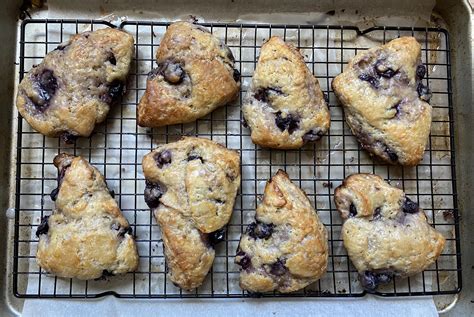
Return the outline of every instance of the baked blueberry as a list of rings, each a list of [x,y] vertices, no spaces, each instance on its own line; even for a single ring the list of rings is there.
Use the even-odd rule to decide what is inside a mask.
[[[243,270],[246,270],[251,267],[251,259],[245,253],[245,252],[240,251],[237,253],[236,264],[240,265]]]
[[[167,62],[166,62],[161,65],[163,65],[161,71],[164,78],[168,83],[175,85],[179,84],[183,81],[185,74],[185,72],[181,65],[177,63]]]
[[[41,222],[36,231],[36,236],[38,237],[43,234],[47,234],[49,230],[49,223],[48,225],[49,216],[44,216],[43,218],[42,216]]]
[[[355,217],[357,214],[357,209],[353,203],[351,205],[350,203],[349,212],[349,217]]]
[[[419,79],[423,79],[425,77],[426,73],[426,68],[425,66],[421,64],[422,65],[418,65],[416,70],[416,74],[418,78]]]
[[[252,223],[248,226],[246,230],[246,234],[247,234],[255,239],[268,239],[272,234],[275,227],[273,224],[268,224],[260,222],[257,221]]]
[[[172,158],[172,154],[171,151],[167,150],[162,151],[164,152],[160,152],[155,155],[155,160],[159,168],[161,168],[165,165],[171,163]]]
[[[279,259],[274,263],[272,264],[270,269],[270,273],[274,275],[279,276],[285,275],[288,271],[288,270],[284,263],[285,262],[280,259]]]
[[[402,208],[403,212],[411,214],[419,212],[419,208],[418,204],[412,201],[412,200],[407,197],[405,197]]]
[[[144,193],[144,198],[146,203],[150,208],[154,208],[158,207],[160,203],[160,199],[162,196],[164,192],[162,188],[159,183],[153,183],[149,181],[146,181],[146,185]]]
[[[372,87],[377,88],[379,87],[379,80],[373,76],[365,73],[362,74],[358,76],[360,77],[358,77],[360,80],[369,82],[372,86]]]
[[[286,114],[286,116],[282,115],[281,111],[279,111],[274,115],[276,116],[275,121],[275,123],[277,126],[281,131],[288,130],[288,133],[292,134],[299,126],[299,120],[297,116],[290,114]]]
[[[318,131],[310,130],[310,131],[306,133],[303,137],[303,141],[306,142],[311,142],[319,140],[324,135],[323,131],[319,130]]]
[[[203,234],[205,243],[210,247],[214,247],[213,248],[219,243],[225,241],[225,229],[223,228],[207,234]]]

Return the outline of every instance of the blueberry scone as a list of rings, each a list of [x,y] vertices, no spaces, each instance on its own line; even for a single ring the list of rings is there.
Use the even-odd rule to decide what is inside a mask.
[[[226,148],[210,140],[193,137],[186,137],[179,141],[161,146],[145,156],[142,164],[146,182],[144,195],[146,203],[151,209],[161,229],[165,255],[171,275],[171,281],[176,285],[184,289],[192,289],[200,286],[212,266],[215,255],[214,245],[224,239],[224,227],[230,219],[235,199],[240,183],[240,158],[238,152]]]
[[[284,171],[280,170],[266,184],[262,203],[257,207],[255,221],[248,226],[240,241],[235,261],[240,267],[240,286],[247,291],[260,293],[276,290],[285,293],[295,291],[303,288],[319,279],[326,271],[328,259],[328,251],[327,232],[311,203],[302,190],[292,183]]]
[[[353,174],[345,179],[342,185],[335,189],[335,200],[336,206],[343,220],[342,235],[344,245],[352,262],[359,273],[362,286],[369,291],[373,291],[380,284],[389,283],[395,276],[406,277],[423,271],[435,261],[444,249],[445,238],[429,224],[423,210],[414,202],[407,197],[403,191],[386,183],[381,177],[371,174]]]
[[[60,154],[54,158],[54,163],[58,170],[58,188],[51,193],[51,197],[55,204],[55,208],[52,215],[44,217],[36,232],[39,240],[36,258],[39,265],[43,270],[60,277],[75,278],[86,280],[99,278],[105,275],[119,274],[134,271],[138,265],[138,255],[131,228],[121,212],[115,200],[110,193],[104,178],[97,169],[82,158],[66,154]]]
[[[230,49],[220,40],[215,37],[204,27],[186,22],[176,22],[169,26],[161,42],[156,55],[158,67],[150,72],[148,76],[146,90],[138,106],[138,125],[146,127],[158,127],[166,125],[191,122],[234,100],[238,95],[240,87],[240,74],[234,67],[234,58]]]
[[[336,95],[344,107],[346,122],[364,149],[389,163],[411,166],[418,164],[422,159],[429,135],[431,124],[432,108],[428,103],[431,95],[430,91],[423,85],[422,80],[426,73],[426,68],[421,61],[421,47],[414,37],[400,37],[380,47],[373,48],[358,54],[350,61],[345,71],[333,80],[332,87]]]
[[[75,35],[66,43],[60,45],[53,51],[47,54],[41,63],[31,69],[21,82],[19,86],[16,104],[20,113],[33,128],[44,135],[53,137],[60,136],[67,142],[71,142],[79,136],[87,137],[91,134],[96,124],[104,121],[111,105],[115,104],[124,92],[126,80],[130,68],[134,47],[134,41],[132,36],[117,29],[107,28]]]
[[[271,37],[261,48],[260,54],[252,80],[251,86],[248,92],[242,109],[245,120],[251,131],[251,138],[254,143],[264,147],[284,149],[293,149],[302,147],[306,142],[319,140],[328,131],[330,124],[330,115],[325,99],[318,82],[306,65],[303,57],[297,49],[291,45],[286,43],[280,37]]]

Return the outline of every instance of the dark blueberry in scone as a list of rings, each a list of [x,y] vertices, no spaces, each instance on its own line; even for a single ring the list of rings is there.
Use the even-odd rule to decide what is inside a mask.
[[[252,79],[252,83],[242,107],[244,117],[251,131],[251,137],[253,142],[263,147],[286,149],[294,149],[302,147],[306,142],[317,141],[329,129],[330,121],[330,116],[327,103],[316,79],[306,65],[303,57],[298,50],[278,37],[271,37],[261,48],[259,59]]]
[[[188,159],[188,161],[196,160],[200,160],[202,164],[203,162],[204,164],[204,161],[202,157],[202,156],[195,154],[189,154]]]
[[[225,229],[223,228],[210,233],[201,233],[202,238],[205,243],[210,247],[214,248],[215,246],[221,242],[225,241]]]
[[[131,227],[119,208],[117,203],[110,194],[103,176],[98,170],[82,158],[63,153],[58,155],[54,159],[54,164],[58,170],[58,189],[55,195],[55,203],[52,215],[44,217],[36,233],[39,238],[36,256],[37,263],[44,270],[59,277],[74,278],[85,280],[100,278],[104,271],[114,275],[134,271],[138,265],[138,255]]]
[[[349,217],[355,217],[357,214],[357,209],[353,203],[351,205],[350,203],[349,212]]]
[[[171,84],[175,85],[180,84],[183,80],[185,76],[185,72],[181,65],[179,63],[175,63],[171,61],[165,61],[158,67],[159,71],[159,74],[163,76],[164,80]]]
[[[123,81],[119,80],[116,80],[108,84],[108,88],[106,92],[101,96],[101,100],[106,103],[108,104],[112,104],[116,103],[123,94],[125,89],[125,85]]]
[[[238,264],[244,270],[246,270],[250,268],[251,266],[251,259],[243,252],[238,252],[236,258],[236,264]]]
[[[419,212],[419,208],[418,204],[414,202],[407,197],[405,197],[405,200],[402,207],[403,211],[403,212],[412,214],[415,213]]]
[[[324,132],[320,130],[317,131],[311,130],[310,131],[306,133],[303,137],[303,141],[306,142],[311,142],[319,140],[324,134]]]
[[[130,68],[134,46],[134,41],[132,36],[118,29],[107,28],[91,32],[87,32],[73,36],[68,43],[60,46],[46,55],[41,63],[29,71],[19,85],[16,105],[22,117],[37,131],[47,136],[61,137],[67,142],[73,142],[79,136],[87,137],[92,133],[94,126],[104,120],[111,106],[117,102],[124,92],[126,79]]]
[[[226,148],[208,139],[192,137],[185,137],[179,141],[163,145],[146,155],[143,160],[142,166],[146,181],[145,194],[145,201],[151,209],[160,227],[164,246],[164,251],[170,273],[170,280],[182,289],[191,289],[201,286],[213,263],[215,255],[214,247],[220,242],[225,240],[225,227],[230,219],[238,189],[240,185],[240,158],[238,152]]]
[[[279,259],[274,263],[272,265],[271,263],[270,274],[277,276],[282,276],[286,274],[287,274],[288,270],[286,266],[285,265],[284,261],[283,261]]]
[[[249,236],[254,238],[257,239],[268,239],[272,234],[275,226],[272,224],[268,224],[257,221],[252,223],[247,227],[246,232]]]
[[[159,183],[153,183],[147,180],[146,183],[144,194],[144,198],[147,205],[151,208],[157,208],[160,203],[160,199],[164,192],[162,188]]]
[[[369,292],[374,292],[379,285],[387,284],[391,282],[393,278],[393,273],[392,273],[388,271],[380,272],[366,271],[360,274],[359,275],[359,279],[361,284],[363,288]]]
[[[327,233],[310,202],[303,191],[291,182],[284,171],[280,170],[266,185],[262,203],[257,207],[256,216],[256,221],[250,224],[241,238],[234,263],[240,266],[240,285],[243,289],[253,293],[276,291],[285,293],[299,290],[316,281],[325,273],[328,259]]]
[[[159,127],[174,124],[191,122],[210,113],[217,108],[226,105],[237,98],[240,87],[240,74],[234,67],[234,58],[230,49],[204,27],[186,22],[175,22],[169,26],[161,42],[156,54],[158,68],[150,73],[147,80],[146,90],[139,104],[137,114],[137,121],[140,126],[147,127]]]
[[[434,263],[443,250],[446,241],[443,235],[430,226],[422,209],[407,197],[403,191],[390,185],[377,175],[369,174],[353,174],[345,179],[342,185],[336,188],[334,196],[336,206],[343,220],[342,233],[343,242],[351,261],[359,273],[361,285],[368,291],[374,291],[378,285],[390,283],[394,277],[405,277],[416,274],[424,270]]]
[[[155,155],[155,159],[159,168],[161,168],[165,165],[171,163],[172,157],[171,151],[167,150],[162,151],[164,152],[160,152]]]
[[[49,230],[49,226],[48,222],[49,216],[44,216],[43,218],[42,216],[41,222],[36,231],[36,236],[38,237],[43,234],[47,234]]]
[[[361,52],[351,59],[345,70],[332,81],[332,87],[336,95],[343,106],[346,121],[363,148],[378,157],[389,163],[411,166],[418,164],[422,159],[429,135],[431,124],[432,109],[428,102],[431,96],[430,90],[421,82],[426,74],[426,68],[421,62],[421,45],[412,37],[401,37],[381,46]]]
[[[58,198],[57,197],[59,191],[59,187],[54,189],[53,189],[50,194],[50,197],[52,201],[54,201]]]
[[[77,140],[78,136],[73,134],[69,132],[63,132],[60,136],[60,137],[63,141],[64,142],[68,144],[72,144]]]
[[[276,114],[275,122],[278,128],[282,131],[283,131],[287,130],[289,134],[292,134],[299,126],[299,121],[298,117],[289,113],[284,117],[282,115],[281,111],[278,111]]]

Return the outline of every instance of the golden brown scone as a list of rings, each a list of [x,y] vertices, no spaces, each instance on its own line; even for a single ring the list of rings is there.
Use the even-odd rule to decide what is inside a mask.
[[[192,289],[200,286],[212,266],[215,254],[214,245],[224,238],[224,232],[223,228],[230,220],[236,195],[240,184],[240,158],[238,152],[226,148],[210,140],[193,137],[186,137],[179,141],[161,146],[145,156],[142,164],[146,181],[145,200],[153,212],[161,228],[165,254],[171,273],[171,280],[178,286],[184,289]]]
[[[276,290],[285,293],[299,290],[316,281],[326,272],[328,257],[328,251],[327,232],[312,205],[302,190],[292,183],[284,171],[279,170],[266,185],[262,203],[256,208],[256,222],[251,223],[247,228],[240,241],[235,262],[241,266],[240,285],[243,289],[253,292],[267,292]]]
[[[251,131],[251,138],[254,143],[264,147],[283,149],[294,149],[302,147],[306,142],[319,140],[327,131],[330,125],[330,114],[317,80],[312,74],[306,65],[303,57],[297,49],[291,45],[286,43],[280,37],[271,37],[261,48],[259,59],[252,79],[252,83],[242,109],[246,122]]]
[[[336,206],[344,221],[342,231],[344,245],[352,262],[360,274],[360,280],[363,287],[372,292],[380,284],[389,283],[394,276],[405,277],[418,273],[424,270],[436,260],[444,248],[445,238],[428,224],[424,211],[414,202],[409,199],[402,190],[390,185],[377,175],[369,174],[353,174],[345,179],[342,185],[335,189],[335,200]]]
[[[83,280],[96,279],[104,275],[119,274],[134,271],[138,265],[138,255],[131,228],[119,209],[117,203],[111,195],[103,177],[98,170],[82,158],[66,154],[60,154],[54,158],[54,164],[58,169],[59,175],[58,179],[59,185],[51,194],[51,198],[55,201],[55,209],[52,215],[44,218],[36,233],[39,238],[39,242],[36,257],[38,264],[46,271],[59,277],[76,278]]]
[[[417,165],[422,159],[430,131],[432,109],[428,102],[432,93],[421,83],[427,69],[421,62],[421,47],[414,37],[402,37],[391,41],[383,46],[370,49],[357,54],[350,62],[346,70],[332,81],[332,87],[336,95],[344,107],[346,121],[363,148],[373,154],[390,163],[410,166]]]
[[[132,36],[117,29],[108,28],[90,32],[86,32],[75,35],[66,43],[59,46],[53,51],[47,54],[41,64],[33,68],[20,83],[16,103],[19,112],[34,129],[47,136],[61,136],[67,142],[71,142],[80,135],[86,137],[91,134],[96,124],[101,122],[105,119],[111,105],[117,102],[125,90],[125,82],[129,71],[134,49],[134,40]]]
[[[156,55],[158,67],[149,73],[145,93],[139,103],[137,116],[138,124],[145,127],[158,127],[166,125],[191,122],[234,100],[238,95],[240,87],[240,73],[234,69],[234,58],[230,49],[221,41],[215,37],[204,27],[186,22],[176,22],[169,26],[161,42]]]

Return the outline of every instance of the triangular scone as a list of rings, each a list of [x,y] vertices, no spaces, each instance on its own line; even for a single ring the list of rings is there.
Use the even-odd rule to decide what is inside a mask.
[[[144,175],[146,180],[145,197],[146,202],[153,212],[161,229],[165,255],[171,275],[171,281],[183,289],[192,289],[200,286],[211,268],[215,256],[214,245],[224,238],[223,228],[230,219],[238,189],[240,185],[240,158],[238,152],[226,148],[210,140],[193,137],[186,137],[179,141],[161,146],[145,156],[142,163]]]
[[[191,122],[234,100],[238,95],[240,87],[240,73],[234,69],[234,58],[230,49],[220,40],[215,37],[204,27],[186,22],[176,22],[169,26],[161,42],[156,55],[158,67],[149,73],[146,90],[138,106],[137,117],[138,125],[146,127],[158,127],[166,125]]]
[[[416,165],[422,159],[430,131],[432,109],[428,102],[430,98],[430,91],[421,83],[427,69],[421,62],[421,47],[414,37],[400,37],[380,47],[373,48],[358,54],[352,59],[344,72],[336,77],[332,82],[332,87],[336,95],[344,107],[346,121],[363,148],[386,161],[393,164],[397,163],[410,166]]]
[[[124,92],[126,79],[130,68],[134,47],[134,40],[132,36],[121,30],[107,28],[91,32],[86,32],[75,35],[66,43],[60,45],[53,51],[47,54],[41,63],[30,70],[19,85],[16,105],[23,118],[37,131],[48,136],[61,136],[66,142],[70,142],[79,136],[87,137],[91,134],[96,124],[104,121],[111,105],[116,103]]]
[[[327,131],[330,125],[330,114],[325,100],[317,79],[312,75],[299,51],[291,45],[286,43],[279,37],[272,37],[262,45],[257,65],[252,79],[252,83],[242,107],[243,114],[251,132],[251,138],[254,143],[264,147],[284,149],[293,149],[302,147],[306,142],[319,140]]]
[[[39,238],[39,242],[36,257],[38,264],[44,270],[59,277],[76,278],[83,280],[95,279],[105,275],[126,273],[136,270],[139,260],[135,243],[132,233],[132,229],[127,221],[123,216],[115,200],[111,195],[104,179],[98,170],[82,158],[66,154],[60,154],[54,158],[54,164],[58,169],[59,175],[58,179],[59,185],[51,194],[51,198],[55,201],[55,209],[52,215],[44,218],[36,233]]]
[[[371,292],[380,284],[390,283],[394,276],[406,277],[423,271],[435,261],[443,250],[445,243],[445,238],[428,224],[426,216],[421,208],[407,197],[403,191],[390,185],[377,175],[369,174],[353,174],[345,179],[342,185],[335,189],[335,200],[336,206],[343,219],[342,236],[344,245],[352,262],[359,273],[362,286]]]
[[[248,226],[240,241],[235,262],[241,266],[240,273],[240,285],[243,289],[253,292],[267,292],[276,290],[285,293],[299,290],[316,281],[326,272],[328,257],[328,241],[327,232],[311,203],[302,190],[292,183],[284,171],[280,170],[266,185],[262,203],[257,207],[256,220]]]

